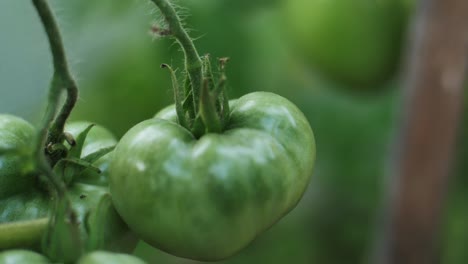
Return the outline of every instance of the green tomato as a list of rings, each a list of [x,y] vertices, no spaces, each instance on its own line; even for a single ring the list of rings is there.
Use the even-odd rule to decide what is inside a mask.
[[[47,258],[35,252],[26,250],[8,250],[10,251],[5,251],[0,253],[0,264],[20,264],[22,263],[47,264],[51,263]]]
[[[391,78],[394,74],[398,65],[408,13],[402,0],[384,0],[380,1],[368,0],[347,1],[339,0],[284,0],[284,7],[287,29],[299,53],[303,55],[305,60],[325,75],[351,85],[356,86],[369,87]]]
[[[104,196],[109,195],[107,175],[112,152],[108,153],[99,159],[94,163],[102,172],[99,174],[92,170],[88,169],[77,175],[67,189],[74,209],[77,214],[78,221],[81,223],[80,228],[80,234],[82,239],[86,240],[89,236],[89,232],[101,232],[101,230],[95,230],[93,226],[88,224],[89,218],[97,208],[102,211],[105,209],[109,211],[105,216],[107,222],[103,234],[103,238],[106,249],[130,251],[136,246],[137,239],[130,233],[127,226],[121,219],[113,207],[109,208],[98,208],[100,201]],[[0,199],[0,223],[37,219],[49,216],[53,203],[53,199],[51,195],[38,187],[31,187],[31,190],[27,192],[22,192]],[[103,127],[95,126],[90,131],[84,142],[82,153],[82,158],[101,149],[115,145],[116,141],[115,137]],[[65,131],[76,137],[91,124],[87,122],[72,122],[66,126]],[[21,162],[17,166],[22,166]]]
[[[93,171],[87,170],[77,177],[69,188],[70,196],[80,216],[83,217],[88,209],[97,203],[100,197],[108,192],[107,187],[107,176],[111,153],[109,153],[99,159],[95,165],[101,170],[101,174],[94,173]],[[0,222],[7,222],[36,219],[47,216],[50,210],[50,202],[51,198],[49,194],[37,189],[29,192],[20,193],[17,195],[11,195],[0,200],[1,215]],[[113,135],[103,127],[95,126],[90,131],[84,143],[82,153],[82,157],[99,150],[99,149],[115,145],[117,141]],[[86,122],[73,122],[66,125],[65,131],[77,137],[79,133],[86,129],[92,123]],[[19,168],[23,164],[17,164]],[[34,131],[30,133],[34,136]]]
[[[18,117],[5,114],[0,114],[0,199],[25,191],[33,185],[35,180],[33,173],[33,164],[30,156],[35,145],[36,132],[33,126],[26,121]]]
[[[177,123],[174,107],[165,109],[154,119],[143,121],[128,131],[117,145],[110,167],[110,189],[116,209],[130,228],[149,244],[175,255],[200,260],[217,260],[229,257],[248,245],[256,236],[268,228],[295,207],[307,187],[315,159],[315,143],[313,133],[307,120],[297,107],[281,96],[264,92],[254,92],[231,102],[230,122],[222,134],[206,134],[197,140],[191,133]]]
[[[0,222],[8,222],[35,219],[48,216],[51,206],[51,196],[47,193],[37,188],[27,192],[19,193],[0,200],[0,205],[1,211],[0,218]],[[110,156],[111,152],[97,160],[102,176],[98,174],[89,172],[86,169],[82,175],[78,175],[78,179],[76,179],[68,189],[75,208],[78,212],[81,218],[84,218],[86,212],[96,204],[101,196],[108,192],[107,183],[107,173]],[[83,157],[96,151],[104,147],[115,145],[116,140],[109,131],[104,128],[99,126],[94,126],[90,131],[84,143],[82,153]],[[87,122],[74,122],[66,126],[65,131],[76,137],[82,131],[92,123]],[[19,168],[23,164],[18,164]]]
[[[77,264],[143,264],[147,263],[134,256],[129,255],[125,254],[120,254],[112,253],[101,251],[96,251],[83,256],[83,257],[78,260]]]

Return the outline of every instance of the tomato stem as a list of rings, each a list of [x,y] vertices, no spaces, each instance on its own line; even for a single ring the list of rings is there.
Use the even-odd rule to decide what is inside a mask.
[[[192,40],[182,25],[181,20],[171,3],[167,0],[152,0],[154,3],[160,10],[169,26],[170,33],[182,47],[185,57],[185,67],[190,79],[194,110],[195,108],[195,115],[198,110],[198,105],[202,83],[202,61],[196,49]]]
[[[53,172],[51,166],[55,162],[47,159],[45,155],[45,149],[47,145],[57,143],[62,139],[63,130],[65,122],[73,107],[77,97],[77,90],[76,86],[68,71],[64,50],[58,28],[48,4],[45,0],[32,0],[38,14],[41,20],[48,37],[53,56],[54,72],[50,86],[48,100],[48,104],[43,123],[39,132],[38,143],[36,150],[37,164],[38,169],[47,177],[54,187],[59,197],[65,196],[65,184]],[[55,122],[54,119],[59,107],[60,97],[64,83],[67,86],[68,96],[63,108]]]
[[[69,70],[63,43],[58,27],[53,14],[46,0],[32,0],[35,7],[40,18],[48,38],[53,60],[54,72],[54,80],[50,92],[56,94],[52,97],[49,97],[49,104],[57,105],[60,99],[60,95],[64,87],[67,93],[66,100],[57,116],[48,129],[48,142],[53,144],[60,143],[63,139],[63,133],[65,124],[73,109],[77,101],[78,95],[78,87]],[[56,111],[53,113],[54,117],[57,113]]]
[[[175,90],[176,98],[176,109],[180,124],[190,130],[195,137],[199,137],[206,133],[221,133],[229,116],[229,108],[227,95],[225,91],[225,84],[226,78],[224,74],[224,64],[227,59],[222,59],[221,65],[222,75],[216,83],[213,77],[209,55],[206,55],[201,58],[187,32],[182,25],[180,18],[169,0],[152,0],[162,13],[168,25],[168,29],[158,30],[165,33],[161,36],[169,35],[175,38],[182,48],[185,56],[185,67],[187,74],[185,77],[184,92],[185,98],[182,100],[179,96],[179,92]],[[173,85],[178,90],[177,81],[172,73]]]
[[[0,224],[0,249],[27,248],[38,247],[40,244],[43,235],[47,229],[49,221],[49,218],[42,218],[40,219],[30,220],[26,221],[10,222],[11,223]]]
[[[55,174],[52,170],[50,165],[45,155],[45,147],[47,140],[48,130],[56,112],[57,112],[60,93],[56,92],[61,88],[55,83],[59,80],[55,74],[54,75],[51,82],[51,87],[49,93],[49,103],[47,107],[46,113],[39,134],[37,142],[36,153],[36,165],[37,169],[45,175],[54,187],[57,192],[58,196],[63,196],[65,192],[65,185]]]

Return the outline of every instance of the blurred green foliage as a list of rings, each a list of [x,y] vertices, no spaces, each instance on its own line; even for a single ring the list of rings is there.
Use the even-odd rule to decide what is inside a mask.
[[[399,61],[407,20],[406,8],[401,0],[357,0],[353,1],[331,0],[291,0],[283,1],[286,26],[294,45],[305,62],[328,77],[333,78],[350,86],[356,86],[360,91],[364,88],[374,89],[382,82],[394,77]]]
[[[387,163],[390,157],[401,98],[399,80],[374,83],[369,94],[355,93],[356,89],[345,83],[337,84],[335,80],[322,76],[319,69],[311,69],[302,62],[307,55],[297,48],[305,43],[295,43],[286,27],[283,4],[289,0],[238,1],[230,0],[179,0],[180,10],[201,53],[210,53],[212,58],[231,57],[227,69],[229,95],[234,98],[254,90],[272,91],[287,97],[302,109],[313,127],[317,143],[317,164],[307,193],[296,209],[236,256],[220,263],[320,263],[333,264],[366,262],[374,249],[385,190],[389,183],[385,176]],[[181,71],[183,66],[181,52],[171,39],[153,39],[148,32],[156,16],[149,11],[155,9],[144,0],[112,1],[52,0],[51,4],[58,14],[73,72],[77,77],[80,88],[80,98],[72,118],[95,122],[108,128],[119,136],[135,124],[148,118],[173,100],[169,74],[158,67],[162,63],[170,63]],[[38,21],[28,1],[2,0],[0,4],[0,92],[0,111],[19,115],[31,120],[38,120],[43,112],[51,70],[50,57],[46,40]],[[454,264],[467,263],[468,256],[463,247],[468,240],[468,211],[465,205],[468,182],[464,177],[468,169],[466,161],[468,147],[460,147],[458,164],[452,185],[441,243],[443,247],[443,263]],[[198,263],[174,257],[141,243],[135,253],[150,263]],[[401,39],[376,39],[385,42],[379,49],[401,49],[392,45]],[[351,48],[366,49],[357,42],[342,43]],[[462,136],[459,146],[468,146],[468,137]],[[465,114],[463,135],[467,134],[468,120]],[[310,16],[315,14],[305,7],[304,12]],[[333,60],[345,60],[346,56],[337,56]],[[381,16],[369,13],[378,22]],[[399,56],[398,51],[392,51],[393,56]]]

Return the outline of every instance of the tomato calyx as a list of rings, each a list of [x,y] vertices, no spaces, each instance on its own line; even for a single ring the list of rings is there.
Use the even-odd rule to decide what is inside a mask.
[[[115,146],[104,147],[90,153],[84,153],[83,148],[84,150],[85,141],[89,133],[96,124],[90,124],[75,137],[67,132],[63,132],[67,135],[67,139],[59,143],[47,146],[45,151],[53,172],[66,186],[70,186],[75,182],[86,177],[86,174],[93,174],[96,179],[102,172],[95,164],[100,158],[113,151]],[[38,188],[49,193],[54,192],[55,190],[53,185],[45,178],[39,177],[38,184]]]
[[[203,73],[201,90],[199,100],[194,104],[192,84],[188,79],[189,77],[185,76],[186,79],[183,92],[180,88],[175,71],[168,64],[162,64],[160,68],[165,68],[169,70],[171,77],[174,94],[175,106],[179,124],[191,132],[197,139],[206,133],[221,133],[224,129],[229,119],[229,99],[226,92],[225,87],[227,79],[225,73],[225,68],[228,58],[219,58],[219,75],[215,79],[211,68],[210,54],[208,54],[202,57],[203,62],[202,67],[202,73]]]
[[[116,146],[105,147],[97,150],[87,155],[83,156],[83,149],[85,141],[88,135],[91,130],[95,125],[91,124],[79,133],[76,139],[70,134],[67,133],[70,140],[69,142],[74,142],[66,150],[66,156],[61,158],[53,167],[53,171],[64,181],[67,186],[71,184],[75,179],[79,179],[85,171],[92,171],[100,175],[101,171],[98,167],[92,165],[102,157],[107,154],[111,152]]]
[[[229,99],[226,92],[225,85],[226,81],[225,66],[228,59],[224,58],[219,59],[219,77],[215,80],[212,71],[210,57],[209,55],[200,56],[192,40],[183,26],[181,20],[173,6],[168,0],[152,0],[161,12],[165,19],[165,25],[153,25],[151,31],[161,37],[171,37],[176,39],[184,53],[185,60],[184,83],[183,91],[180,89],[175,72],[171,67],[164,63],[160,67],[169,69],[172,79],[178,123],[185,128],[190,131],[195,138],[199,138],[206,133],[221,133],[225,128],[229,118]]]

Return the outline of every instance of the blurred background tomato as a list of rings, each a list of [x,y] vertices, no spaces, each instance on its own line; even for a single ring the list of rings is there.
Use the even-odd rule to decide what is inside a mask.
[[[179,9],[200,52],[210,53],[212,58],[230,57],[228,68],[228,91],[232,98],[257,90],[276,92],[296,103],[306,115],[314,130],[317,143],[317,163],[308,191],[297,208],[236,256],[218,263],[366,263],[375,248],[375,239],[379,226],[384,191],[388,184],[386,165],[393,147],[393,139],[401,98],[400,67],[405,48],[410,19],[414,4],[413,0],[353,1],[325,0],[178,0]],[[58,16],[72,70],[80,87],[80,97],[71,119],[95,122],[109,128],[119,137],[135,124],[149,118],[172,101],[170,78],[167,72],[159,68],[160,63],[169,63],[182,70],[182,54],[172,40],[155,38],[149,34],[152,22],[157,19],[153,6],[144,0],[112,1],[52,0],[51,5]],[[0,112],[16,114],[38,124],[46,104],[47,89],[52,70],[46,38],[29,1],[1,0],[0,5]],[[467,173],[468,138],[461,137],[458,162],[454,174],[442,239],[444,263],[459,264],[468,262],[468,256],[463,247],[468,241],[468,212],[466,205],[468,182],[464,177]],[[174,257],[141,243],[134,253],[151,263],[200,263]],[[467,134],[468,120],[465,116],[463,134]]]

